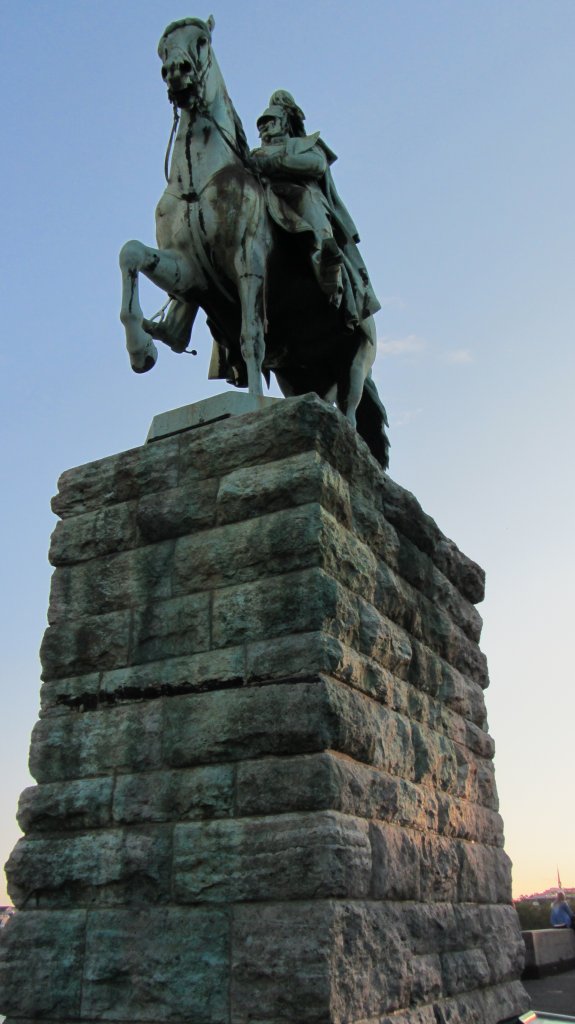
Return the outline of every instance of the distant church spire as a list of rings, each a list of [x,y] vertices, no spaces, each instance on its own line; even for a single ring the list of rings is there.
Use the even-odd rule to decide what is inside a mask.
[[[558,887],[561,891],[563,889],[561,882],[559,870],[558,866],[557,865],[557,879]]]

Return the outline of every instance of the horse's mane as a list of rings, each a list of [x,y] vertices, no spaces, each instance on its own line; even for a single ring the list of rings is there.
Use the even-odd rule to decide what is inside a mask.
[[[227,98],[235,129],[235,139],[238,150],[243,160],[248,164],[250,160],[250,149],[242,122],[229,96]]]

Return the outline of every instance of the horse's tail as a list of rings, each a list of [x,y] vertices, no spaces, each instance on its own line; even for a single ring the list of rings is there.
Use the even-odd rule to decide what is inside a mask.
[[[389,467],[389,451],[390,443],[385,428],[389,425],[385,408],[380,398],[375,384],[370,374],[365,380],[362,397],[356,412],[356,422],[358,431],[368,445],[372,454],[385,470]]]

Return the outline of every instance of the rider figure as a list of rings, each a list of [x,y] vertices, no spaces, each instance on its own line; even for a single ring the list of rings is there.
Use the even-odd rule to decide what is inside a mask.
[[[337,158],[316,132],[309,137],[305,134],[303,113],[289,93],[279,89],[272,96],[268,107],[257,121],[262,146],[252,151],[252,158],[263,179],[268,210],[275,223],[288,233],[305,233],[311,236],[311,263],[317,282],[331,304],[342,307],[346,324],[351,331],[380,307],[357,247],[359,236],[354,223],[336,191],[329,167]]]

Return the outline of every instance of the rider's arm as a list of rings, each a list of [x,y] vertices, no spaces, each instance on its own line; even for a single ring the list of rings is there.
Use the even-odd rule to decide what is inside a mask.
[[[327,170],[327,160],[322,151],[316,146],[303,152],[293,152],[290,147],[271,146],[257,150],[251,155],[255,158],[259,168],[263,173],[272,177],[286,176],[292,179],[298,179],[321,178]]]

